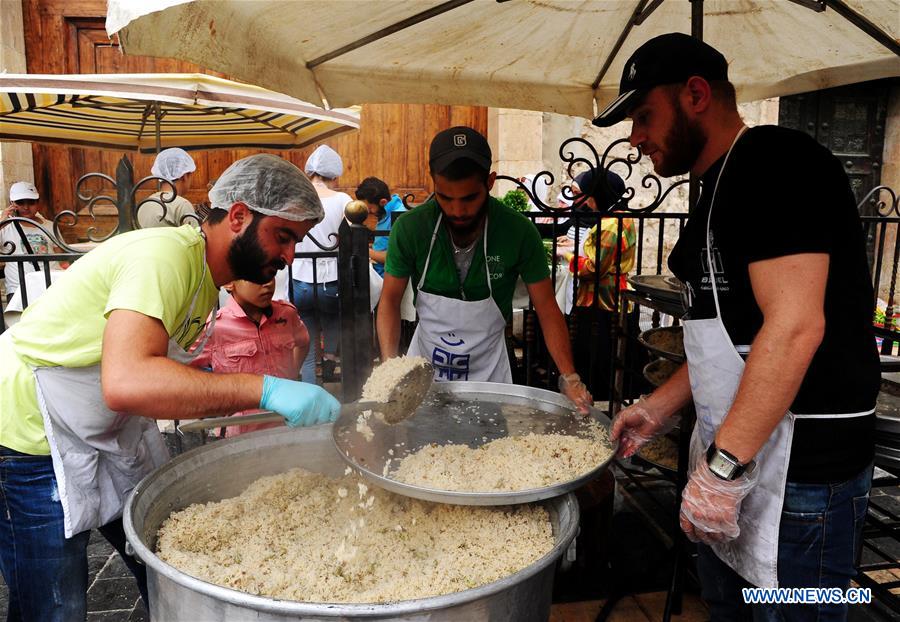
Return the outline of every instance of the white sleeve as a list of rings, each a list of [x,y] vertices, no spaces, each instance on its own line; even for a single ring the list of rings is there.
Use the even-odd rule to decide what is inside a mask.
[[[344,217],[346,205],[352,200],[350,196],[344,193],[339,193],[336,198],[340,198],[339,209],[334,209],[330,215],[330,220],[334,231],[337,232],[339,229]]]

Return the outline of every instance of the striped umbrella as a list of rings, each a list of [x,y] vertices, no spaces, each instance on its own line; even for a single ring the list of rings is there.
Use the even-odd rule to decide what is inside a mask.
[[[87,146],[152,153],[168,147],[188,149],[243,148],[288,149],[299,148],[359,127],[359,108],[327,110],[273,91],[204,74],[98,74],[68,75],[0,74],[0,139]]]

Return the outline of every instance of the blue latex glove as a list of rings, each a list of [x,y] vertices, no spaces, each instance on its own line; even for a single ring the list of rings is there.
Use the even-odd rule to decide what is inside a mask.
[[[340,410],[340,402],[318,385],[278,378],[266,375],[264,379],[260,408],[276,412],[285,418],[288,426],[293,427],[308,426],[331,422],[336,419]]]

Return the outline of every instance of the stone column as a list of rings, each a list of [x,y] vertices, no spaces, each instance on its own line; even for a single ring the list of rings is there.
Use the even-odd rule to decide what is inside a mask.
[[[0,3],[0,72],[15,73],[26,73],[26,63],[22,6],[20,0],[5,0]],[[0,142],[0,207],[5,207],[8,203],[8,187],[16,181],[34,181],[34,174],[31,147],[30,143]]]
[[[542,126],[543,114],[538,112],[498,108],[490,108],[488,112],[488,139],[493,155],[493,170],[501,174],[518,177],[536,173],[545,169],[542,153]],[[498,182],[491,193],[495,196],[501,197],[514,186],[509,182]]]

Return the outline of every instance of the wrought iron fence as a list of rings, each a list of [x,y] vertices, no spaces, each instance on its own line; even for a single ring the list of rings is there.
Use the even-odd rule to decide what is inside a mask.
[[[564,210],[544,202],[536,191],[539,183],[554,184],[554,175],[547,170],[534,176],[530,188],[514,177],[497,176],[524,191],[534,210],[523,214],[535,223],[544,238],[552,281],[566,283],[567,290],[558,294],[568,319],[571,342],[578,347],[588,344],[590,356],[582,375],[590,377],[594,393],[612,395],[612,372],[597,376],[596,369],[611,370],[615,368],[613,347],[607,352],[592,345],[602,341],[613,344],[619,336],[616,322],[608,320],[620,310],[620,287],[611,288],[612,298],[606,305],[600,298],[601,279],[610,277],[618,285],[629,275],[665,274],[668,245],[683,228],[688,216],[686,205],[672,202],[674,189],[687,183],[685,179],[668,184],[651,174],[639,178],[634,169],[641,156],[636,150],[624,156],[611,155],[627,141],[615,141],[601,154],[585,139],[571,138],[560,146],[560,157],[571,179],[579,169],[616,170],[627,183],[626,194],[606,213],[586,209],[587,196],[573,192],[571,183],[564,184],[562,194],[574,203]],[[95,208],[104,203],[116,208],[117,226],[106,234],[88,227],[88,238],[95,243],[136,227],[138,209],[151,202],[164,210],[175,197],[175,189],[169,181],[149,176],[134,183],[130,163],[124,157],[118,166],[115,179],[101,174],[89,174],[78,181],[78,198],[85,204],[81,211],[63,210],[49,224],[16,217],[0,222],[0,228],[19,222],[41,229],[63,252],[51,255],[23,255],[11,242],[0,248],[0,259],[20,274],[22,308],[32,301],[25,278],[30,263],[41,267],[45,287],[51,283],[52,262],[77,260],[84,252],[66,243],[64,232],[86,216],[96,221]],[[316,242],[319,252],[300,253],[296,256],[313,259],[314,282],[318,283],[316,261],[337,258],[340,311],[340,345],[343,398],[356,399],[377,355],[369,289],[368,248],[373,238],[388,232],[371,231],[362,224],[365,214],[358,214],[343,223],[337,240],[330,245]],[[876,294],[880,294],[885,306],[877,326],[883,355],[897,354],[900,335],[896,294],[897,273],[900,254],[900,210],[896,193],[883,185],[871,191],[860,203]],[[533,304],[524,295],[507,329],[516,383],[555,389],[557,373],[545,346]],[[594,227],[608,230],[617,241],[630,229],[635,239],[631,268],[626,272],[622,266],[624,248],[617,242],[610,265],[613,274],[603,275],[596,270],[584,277],[560,248],[561,238],[571,238],[571,255],[577,258],[585,235]],[[136,192],[154,182],[162,191],[161,197],[136,201]],[[89,181],[98,178],[110,185],[113,191],[104,193],[87,189]],[[649,314],[640,323],[659,326],[659,314]],[[601,265],[601,244],[594,244],[593,264]],[[289,273],[289,299],[296,301],[293,274]],[[639,380],[642,371],[636,365],[626,372]],[[0,306],[6,312],[9,303],[0,299]],[[588,156],[576,156],[576,147]],[[590,296],[578,296],[585,287]],[[0,317],[0,332],[7,327]]]
[[[615,348],[592,347],[598,343],[615,344],[620,335],[616,322],[609,319],[621,310],[620,288],[613,288],[612,304],[604,306],[599,299],[600,280],[605,276],[596,271],[582,278],[571,261],[558,261],[560,238],[566,235],[571,238],[573,249],[579,249],[583,238],[592,227],[607,228],[620,240],[626,228],[633,227],[635,232],[633,267],[626,274],[622,268],[622,247],[617,243],[611,263],[614,284],[629,276],[667,273],[667,255],[670,245],[682,230],[689,216],[686,202],[675,203],[674,190],[689,181],[666,182],[651,174],[640,176],[635,171],[642,154],[634,150],[623,157],[611,155],[628,142],[624,139],[610,144],[602,154],[583,138],[572,138],[562,143],[559,152],[571,180],[579,169],[614,170],[630,184],[621,199],[607,213],[585,210],[586,196],[574,193],[570,183],[563,186],[562,195],[573,201],[572,207],[560,209],[543,201],[536,190],[541,183],[553,186],[554,176],[548,170],[535,175],[530,186],[513,177],[501,175],[497,179],[508,181],[525,193],[533,211],[523,214],[535,223],[545,240],[553,283],[560,281],[560,273],[570,273],[571,290],[560,297],[563,304],[579,299],[579,289],[587,287],[591,297],[582,301],[584,313],[576,303],[567,315],[572,346],[589,344],[590,360],[582,376],[590,379],[591,388],[596,395],[614,395]],[[897,269],[900,262],[900,215],[896,193],[884,186],[875,189],[860,201],[859,207],[869,250],[870,264],[876,297],[873,301],[873,321],[879,294],[884,304],[884,320],[876,324],[883,355],[897,354],[900,336],[896,298]],[[554,389],[558,373],[544,344],[534,307],[529,300],[516,311],[507,330],[513,356],[514,380],[518,383]],[[632,395],[642,388],[642,361],[637,357],[624,372],[633,379]],[[655,310],[640,318],[641,328],[656,327],[664,320]],[[353,252],[358,259],[366,257],[361,230]],[[601,248],[597,243],[592,259],[595,265],[601,265]],[[354,343],[373,343],[374,336],[368,332],[363,339],[355,339]],[[372,238],[385,232],[369,232],[366,245]],[[361,325],[357,316],[354,326],[358,332]],[[609,372],[597,377],[597,368]],[[638,189],[643,189],[643,196],[638,198]],[[575,155],[578,150],[589,155]]]
[[[60,273],[61,264],[75,262],[88,251],[83,246],[69,241],[73,232],[83,220],[87,221],[86,236],[89,245],[101,243],[118,234],[140,228],[139,212],[147,206],[158,206],[160,221],[164,220],[177,195],[175,187],[170,181],[156,177],[146,177],[135,181],[131,162],[125,156],[118,162],[115,177],[100,173],[90,173],[80,178],[76,185],[76,195],[80,203],[79,208],[62,210],[50,221],[15,216],[0,221],[0,230],[16,230],[0,248],[0,263],[6,263],[5,271],[15,271],[18,277],[19,289],[0,298],[0,333],[8,328],[7,320],[28,307],[52,282]],[[307,236],[320,251],[296,253],[295,259],[312,258],[313,287],[312,291],[314,312],[318,315],[318,261],[339,258],[337,238],[319,241],[312,236]],[[24,250],[29,249],[22,226],[38,231],[59,251],[51,254],[34,254]],[[297,303],[292,267],[288,266],[288,297],[292,302]],[[101,208],[111,208],[115,215],[113,226],[102,226]],[[192,221],[199,225],[204,215],[185,214],[180,224]],[[138,193],[155,189],[156,194],[138,201]],[[32,272],[41,276],[25,278]]]

